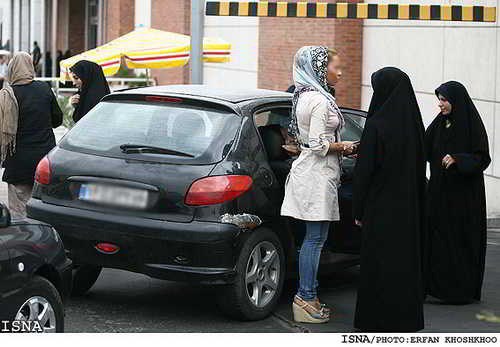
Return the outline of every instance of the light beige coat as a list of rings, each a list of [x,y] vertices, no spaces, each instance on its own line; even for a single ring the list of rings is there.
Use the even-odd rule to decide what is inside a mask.
[[[286,182],[284,201],[281,210],[281,215],[308,221],[335,221],[340,220],[337,190],[340,184],[340,177],[341,171],[339,159],[339,155],[335,153],[328,153],[330,143],[335,142],[335,133],[340,137],[338,129],[341,123],[338,106],[333,109],[329,107],[328,100],[318,92],[310,91],[302,94],[298,99],[296,111],[301,143],[308,144],[309,148],[303,147],[300,155],[293,163]],[[336,141],[342,141],[339,137]]]

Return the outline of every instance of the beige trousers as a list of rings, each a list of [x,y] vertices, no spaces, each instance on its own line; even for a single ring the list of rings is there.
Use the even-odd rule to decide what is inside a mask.
[[[8,184],[8,204],[12,219],[22,219],[26,218],[26,205],[29,199],[31,198],[33,186],[20,184],[18,185]]]

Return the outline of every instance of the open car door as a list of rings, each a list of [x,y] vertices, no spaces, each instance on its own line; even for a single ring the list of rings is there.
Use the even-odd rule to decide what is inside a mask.
[[[342,253],[359,254],[361,246],[361,229],[355,225],[352,213],[352,183],[355,160],[354,158],[344,157],[343,164],[343,171],[341,179],[341,186],[338,192],[341,221],[332,223],[327,243],[327,247],[335,253]],[[366,112],[352,109],[342,108],[342,110],[346,123],[341,135],[343,141],[359,141],[363,130],[364,123],[366,119]]]

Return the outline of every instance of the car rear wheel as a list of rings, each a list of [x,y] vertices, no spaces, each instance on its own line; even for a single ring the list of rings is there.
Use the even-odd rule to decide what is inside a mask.
[[[283,248],[279,239],[272,231],[265,229],[253,231],[251,236],[247,239],[241,251],[236,268],[236,278],[233,284],[223,287],[218,296],[218,304],[222,311],[231,317],[242,320],[259,320],[269,316],[276,306],[282,291],[285,275],[285,258]]]
[[[101,272],[102,267],[93,265],[83,264],[85,265],[75,265],[73,271],[73,277],[72,296],[80,296],[85,294],[94,285],[98,278]]]
[[[24,322],[30,322],[29,326],[37,332],[43,332],[38,330],[40,328],[46,333],[64,332],[64,308],[60,294],[51,282],[44,278],[39,276],[34,276],[21,292],[12,302],[13,312],[12,316],[15,321]]]

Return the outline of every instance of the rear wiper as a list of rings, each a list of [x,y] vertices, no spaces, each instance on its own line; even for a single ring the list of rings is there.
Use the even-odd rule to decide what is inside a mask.
[[[161,154],[178,156],[182,156],[192,158],[196,157],[191,154],[178,151],[165,148],[150,146],[151,145],[131,144],[124,144],[119,147],[123,153],[129,154],[134,153],[142,153]]]

